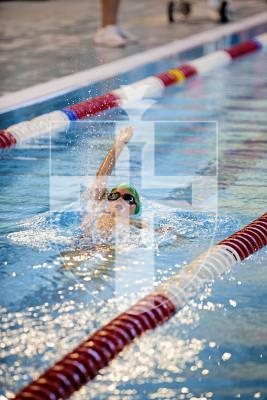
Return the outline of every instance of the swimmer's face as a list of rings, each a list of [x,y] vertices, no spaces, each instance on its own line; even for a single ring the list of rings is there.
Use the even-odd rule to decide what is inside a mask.
[[[109,200],[108,203],[108,210],[111,214],[113,216],[118,216],[127,217],[134,214],[136,209],[136,204],[132,202],[132,198],[134,201],[134,197],[131,192],[126,189],[119,189],[112,193],[118,193],[121,195],[115,200]],[[127,196],[125,201],[123,197],[125,195],[129,195]]]

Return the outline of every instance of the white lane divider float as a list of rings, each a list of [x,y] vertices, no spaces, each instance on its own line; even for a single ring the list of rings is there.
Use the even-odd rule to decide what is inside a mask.
[[[52,400],[66,399],[97,375],[100,370],[106,366],[128,345],[144,333],[155,328],[166,321],[175,313],[206,284],[211,282],[224,273],[230,270],[232,266],[248,257],[260,249],[267,245],[267,212],[260,217],[229,237],[223,240],[185,267],[183,271],[171,277],[157,288],[157,292],[147,296],[95,332],[81,343],[73,350],[46,371],[37,379],[29,384],[18,393],[14,400],[32,399],[41,400]]]
[[[70,122],[90,117],[98,114],[108,109],[118,107],[123,104],[125,95],[120,88],[111,92],[64,108],[53,112],[42,115],[30,121],[26,121],[15,124],[0,132],[0,148],[8,148],[22,141],[27,140],[40,135],[46,135],[66,129]],[[199,58],[191,62],[136,82],[131,85],[135,89],[144,85],[149,85],[144,98],[151,98],[161,96],[165,87],[175,84],[180,84],[185,80],[195,75],[201,75],[215,68],[229,64],[231,61],[242,56],[267,47],[267,33],[260,35],[224,50],[219,50]]]

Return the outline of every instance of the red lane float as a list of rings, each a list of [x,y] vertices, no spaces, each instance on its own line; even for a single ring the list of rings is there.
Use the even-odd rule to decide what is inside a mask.
[[[153,329],[171,317],[175,312],[175,308],[171,301],[160,294],[156,294],[147,296],[125,312],[121,314],[96,332],[44,373],[35,381],[22,390],[16,397],[16,399],[33,399],[46,400],[66,399],[87,382],[95,377],[100,369],[104,368],[113,358],[117,356],[122,349],[147,330]]]
[[[159,292],[154,295],[149,295],[97,331],[45,372],[37,379],[20,391],[14,399],[19,400],[27,399],[44,400],[51,400],[66,399],[85,384],[94,378],[101,369],[108,365],[110,361],[114,358],[129,344],[145,332],[155,328],[169,319],[183,304],[182,299],[188,300],[193,288],[198,290],[203,283],[213,280],[215,271],[220,274],[224,273],[228,268],[251,255],[261,248],[267,245],[267,213],[234,234],[220,242],[205,254],[185,267],[188,277],[188,281],[191,285],[188,293],[188,286],[183,288],[184,295],[180,295],[181,289],[178,284],[185,284],[187,280],[181,280],[180,276],[187,276],[183,272],[176,276],[169,278],[168,282],[158,287]],[[198,275],[192,283],[192,273],[197,264],[196,260],[203,264],[198,271]],[[176,287],[174,282],[179,282]]]
[[[176,83],[176,77],[172,74],[168,72],[164,72],[156,75],[154,75],[162,81],[165,87],[172,85]]]
[[[185,64],[178,67],[147,78],[143,80],[133,83],[131,86],[136,89],[140,86],[147,84],[149,87],[144,97],[160,96],[162,92],[162,88],[179,83],[180,84],[185,80],[195,75],[199,75],[204,74],[216,67],[227,65],[231,60],[255,51],[262,47],[267,47],[267,34],[263,34],[258,36],[254,39],[249,40],[224,50],[219,50],[213,53],[208,54],[193,61],[189,64]],[[125,95],[121,89],[117,89],[110,93],[72,105],[56,112],[60,119],[60,121],[67,117],[67,121],[64,125],[65,129],[69,122],[94,116],[108,109],[112,109],[124,104]],[[30,120],[25,122],[11,126],[7,130],[13,139],[6,140],[6,135],[0,134],[0,148],[7,148],[14,144],[38,135],[50,134],[52,130],[39,129],[34,126],[34,136],[33,133],[33,125]],[[51,120],[54,116],[55,112],[44,115],[47,120]],[[29,135],[26,134],[29,130]],[[42,118],[42,115],[38,119]]]
[[[257,50],[261,47],[260,43],[254,40],[248,40],[244,42],[231,47],[229,49],[225,49],[225,50],[232,58],[233,59],[240,57],[249,53],[251,53]]]
[[[189,64],[184,64],[181,66],[177,68],[181,71],[182,71],[185,77],[185,78],[189,78],[195,75],[197,75],[198,71],[193,66]]]
[[[163,83],[165,87],[178,83],[182,83],[184,80],[189,78],[197,74],[197,69],[192,66],[188,64],[183,64],[185,65],[178,66],[178,67],[159,74],[155,75],[155,77],[159,78]]]
[[[16,144],[16,140],[14,136],[9,132],[7,130],[4,130],[0,131],[0,148],[7,148],[11,146]]]
[[[243,260],[258,250],[267,245],[267,213],[261,217],[256,220],[238,232],[232,235],[228,238],[221,241],[218,245],[226,245],[231,248],[232,248],[238,253],[241,260]]]
[[[81,102],[65,108],[64,107],[63,111],[71,111],[76,115],[76,119],[82,119],[94,116],[108,109],[118,107],[118,102],[120,99],[112,93],[109,93],[102,96],[96,97],[96,98]]]

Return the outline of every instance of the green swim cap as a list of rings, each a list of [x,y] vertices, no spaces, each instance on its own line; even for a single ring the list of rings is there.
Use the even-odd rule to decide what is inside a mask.
[[[141,205],[139,196],[138,192],[134,186],[132,184],[128,183],[122,183],[112,189],[111,192],[113,192],[117,190],[118,189],[124,189],[129,191],[130,192],[131,192],[135,199],[136,206],[135,210],[135,214],[139,214],[139,213],[141,209]]]

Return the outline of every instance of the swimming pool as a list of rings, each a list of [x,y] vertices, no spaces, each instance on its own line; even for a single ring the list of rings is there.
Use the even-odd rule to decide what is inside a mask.
[[[96,300],[78,284],[63,266],[54,244],[56,239],[60,245],[72,235],[79,222],[78,212],[60,212],[53,215],[55,234],[51,234],[50,221],[46,213],[49,207],[49,138],[39,138],[34,141],[13,149],[3,155],[3,186],[1,200],[5,221],[1,229],[3,266],[1,283],[4,339],[1,352],[6,361],[1,378],[5,384],[3,395],[17,390],[95,329],[115,315],[117,310],[100,302],[112,298],[112,284],[114,280],[113,259],[111,254],[94,253],[88,262],[75,267],[74,275],[92,293],[101,299]],[[74,398],[104,398],[153,399],[205,397],[210,398],[264,398],[267,392],[265,376],[266,367],[265,294],[266,279],[264,274],[266,250],[261,251],[208,288],[200,300],[194,300],[164,326],[142,338],[125,352],[93,382],[82,389]],[[240,60],[228,67],[210,73],[208,77],[192,79],[182,88],[173,87],[144,114],[144,121],[168,121],[156,128],[156,175],[169,175],[174,169],[178,175],[213,175],[216,171],[216,135],[204,121],[219,121],[219,215],[215,241],[225,237],[266,210],[266,142],[265,138],[266,114],[266,58],[262,52]],[[190,211],[175,211],[156,205],[159,194],[164,201],[174,197],[173,191],[143,193],[144,215],[152,208],[156,210],[159,221],[174,221],[178,232],[187,239],[176,244],[171,240],[160,247],[155,256],[156,281],[161,280],[177,270],[207,248],[213,238],[216,219],[215,213],[198,213]],[[52,138],[52,170],[61,169],[62,175],[78,175],[85,164],[90,173],[96,170],[96,165],[104,150],[108,148],[114,134],[111,120],[125,120],[125,114],[115,110],[108,113],[105,131],[101,123],[85,123],[64,134]],[[140,161],[136,155],[133,165],[137,182]],[[88,159],[86,149],[94,145],[94,156]],[[173,124],[169,121],[189,121],[193,123]]]

